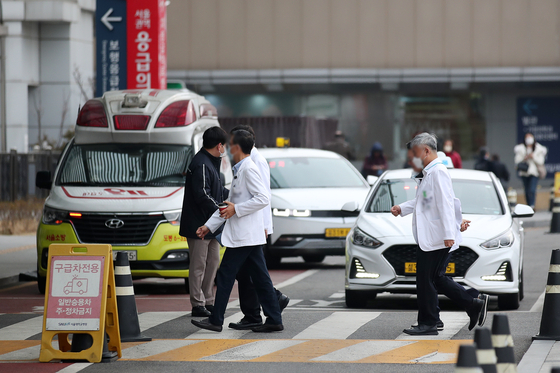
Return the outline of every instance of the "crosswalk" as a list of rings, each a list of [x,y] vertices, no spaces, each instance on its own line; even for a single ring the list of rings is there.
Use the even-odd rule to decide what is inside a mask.
[[[265,335],[226,328],[229,323],[239,321],[243,315],[235,308],[227,311],[223,333],[217,333],[198,329],[190,324],[191,316],[184,312],[147,312],[139,314],[139,321],[143,335],[153,337],[151,342],[123,343],[123,360],[146,361],[203,361],[226,362],[230,361],[257,362],[298,362],[321,363],[343,362],[350,363],[449,364],[454,362],[459,344],[469,342],[463,335],[469,319],[461,312],[441,312],[446,328],[438,336],[420,337],[411,337],[387,327],[391,320],[397,320],[396,324],[414,321],[415,312],[369,312],[331,309],[327,311],[306,312],[292,306],[287,309],[284,316],[287,328],[284,332]],[[0,357],[0,362],[26,362],[38,360],[40,345],[40,333],[42,326],[42,316],[28,315],[0,315]],[[11,322],[6,322],[5,317],[9,317]]]

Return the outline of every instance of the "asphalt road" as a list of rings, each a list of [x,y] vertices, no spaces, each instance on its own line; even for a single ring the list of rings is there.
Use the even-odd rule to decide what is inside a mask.
[[[189,302],[180,281],[145,280],[135,282],[135,292],[143,334],[155,339],[149,344],[124,344],[124,358],[114,363],[89,365],[43,364],[35,363],[39,349],[42,298],[35,289],[35,284],[20,284],[16,287],[0,291],[0,346],[0,372],[37,372],[41,371],[64,372],[105,372],[109,371],[130,372],[291,372],[361,372],[365,369],[371,372],[452,372],[458,345],[472,339],[473,333],[467,330],[465,314],[444,297],[439,300],[447,330],[439,336],[428,340],[402,340],[402,330],[416,321],[416,301],[414,296],[382,294],[365,309],[358,310],[346,309],[344,302],[344,257],[328,257],[322,265],[309,265],[296,258],[285,262],[279,270],[270,271],[273,281],[293,300],[284,313],[285,332],[270,334],[225,331],[220,334],[201,332],[190,323]],[[538,330],[551,249],[558,247],[558,235],[545,234],[546,229],[530,228],[526,230],[525,273],[525,297],[519,310],[507,312],[514,341],[517,362],[521,359]],[[240,317],[235,291],[226,315],[232,322]],[[491,326],[492,314],[498,312],[496,300],[492,298],[487,326]]]

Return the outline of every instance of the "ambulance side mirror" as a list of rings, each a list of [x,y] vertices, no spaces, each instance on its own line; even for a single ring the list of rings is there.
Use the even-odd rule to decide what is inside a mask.
[[[43,189],[46,189],[51,190],[52,180],[51,172],[49,171],[39,171],[38,173],[37,171],[35,183],[36,187]]]

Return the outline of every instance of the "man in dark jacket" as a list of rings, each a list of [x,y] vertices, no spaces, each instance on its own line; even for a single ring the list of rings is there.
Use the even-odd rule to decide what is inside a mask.
[[[214,281],[220,260],[219,255],[220,245],[215,238],[222,231],[219,229],[213,234],[207,235],[203,241],[197,237],[196,230],[206,222],[228,196],[229,191],[223,187],[220,172],[221,159],[226,153],[225,144],[227,140],[227,133],[219,127],[211,127],[203,133],[203,147],[194,157],[187,170],[180,230],[180,235],[187,238],[190,254],[189,291],[193,317],[209,317],[213,309],[214,299]]]

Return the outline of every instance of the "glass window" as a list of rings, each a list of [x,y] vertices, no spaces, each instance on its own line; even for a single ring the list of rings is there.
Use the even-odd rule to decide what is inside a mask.
[[[366,186],[361,176],[348,162],[342,159],[334,158],[297,157],[293,158],[284,158],[268,159],[271,173],[271,188],[309,188],[354,187],[362,187]]]
[[[456,179],[452,181],[455,195],[461,202],[462,210],[463,214],[500,215],[504,213],[499,198],[498,194],[492,182],[476,181],[470,180]],[[367,212],[381,213],[390,212],[391,207],[393,206],[415,198],[417,184],[415,180],[411,179],[399,179],[389,180],[383,180],[376,190],[367,209]]]
[[[96,144],[92,145],[73,145],[62,165],[57,184],[71,186],[169,186],[184,185],[184,173],[192,158],[192,150],[191,146],[148,144]]]

